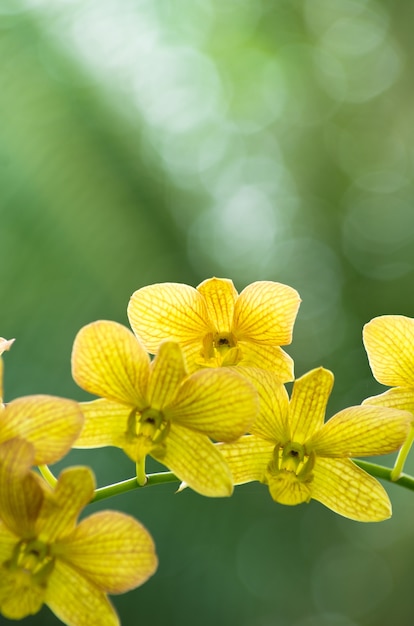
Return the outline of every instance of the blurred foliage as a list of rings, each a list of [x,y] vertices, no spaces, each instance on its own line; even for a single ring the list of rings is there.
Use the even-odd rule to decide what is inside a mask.
[[[413,3],[384,0],[103,0],[1,0],[0,5],[0,279],[2,299],[0,335],[18,338],[6,360],[6,399],[39,391],[86,399],[70,378],[70,350],[76,332],[84,324],[103,317],[125,323],[129,295],[142,285],[163,281],[196,283],[212,275],[231,277],[240,289],[253,280],[271,279],[297,287],[303,300],[291,348],[298,375],[320,364],[333,370],[336,378],[330,413],[380,391],[370,373],[361,340],[361,326],[377,314],[396,313],[414,316],[413,105]],[[378,525],[363,525],[341,519],[314,503],[291,509],[273,504],[265,487],[253,484],[238,488],[232,500],[208,500],[188,491],[176,496],[168,485],[121,496],[106,504],[132,513],[148,526],[156,541],[160,558],[160,572],[142,588],[114,600],[125,626],[138,623],[179,626],[236,623],[242,626],[382,626],[391,623],[410,624],[414,610],[411,587],[414,503],[410,494],[388,486],[394,506],[394,519]],[[133,475],[133,466],[118,450],[72,452],[64,463],[91,463],[101,484]],[[46,609],[25,623],[55,625],[59,621]]]

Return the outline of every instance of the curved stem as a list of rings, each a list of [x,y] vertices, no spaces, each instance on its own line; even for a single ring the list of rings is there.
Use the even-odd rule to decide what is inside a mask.
[[[147,475],[147,481],[144,486],[139,484],[136,477],[111,485],[100,488],[95,491],[95,495],[92,502],[96,502],[113,496],[137,489],[153,485],[175,482],[180,482],[180,479],[171,472],[161,472]],[[353,459],[354,463],[374,477],[392,482],[410,490],[414,491],[414,477],[402,473],[398,479],[394,481],[392,475],[392,469],[366,461]]]
[[[128,492],[129,491],[153,485],[175,482],[180,482],[180,479],[171,472],[161,472],[148,475],[145,485],[140,485],[136,477],[111,485],[96,489],[92,502],[96,502],[112,496]]]
[[[147,486],[181,481],[176,475],[171,472],[160,472],[148,475],[145,482],[141,484],[136,477],[97,489],[96,488],[94,497],[91,502],[95,502],[124,493]],[[414,491],[414,477],[401,473],[397,479],[394,479],[394,470],[371,462],[361,460],[353,459],[354,463],[371,475],[377,478],[392,482],[410,490]],[[40,465],[38,467],[41,474],[48,484],[53,487],[58,483],[56,478],[47,465]]]
[[[391,475],[392,481],[397,481],[401,474],[407,457],[413,443],[414,439],[414,426],[412,423],[409,434],[405,442],[401,448],[399,452],[393,469]]]
[[[57,482],[57,479],[51,471],[48,466],[44,464],[45,465],[39,465],[38,468],[41,474],[48,484],[53,488],[54,488]]]
[[[393,470],[380,465],[365,461],[353,459],[354,463],[371,475],[375,477],[380,478],[399,485],[408,489],[414,491],[414,477],[408,475],[403,473],[395,480],[393,478]]]

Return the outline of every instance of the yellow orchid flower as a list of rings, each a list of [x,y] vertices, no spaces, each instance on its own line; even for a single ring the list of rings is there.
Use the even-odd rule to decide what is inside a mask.
[[[4,352],[9,350],[13,343],[14,343],[15,339],[7,340],[1,337],[0,338],[0,411],[2,410],[3,406],[3,361],[1,356]]]
[[[279,346],[291,343],[293,326],[300,302],[299,294],[291,287],[271,281],[260,281],[250,284],[239,295],[230,279],[211,278],[201,283],[196,289],[185,284],[169,283],[155,284],[141,288],[132,295],[128,308],[129,321],[134,332],[149,352],[154,354],[163,340],[179,341],[185,355],[190,373],[201,367],[215,367],[231,365],[253,366],[276,371],[282,382],[293,380],[293,360]]]
[[[391,516],[391,506],[387,495],[380,483],[354,464],[349,457],[383,455],[399,449],[407,435],[411,417],[408,412],[371,406],[354,406],[341,411],[324,424],[324,419],[327,402],[333,385],[333,374],[323,367],[311,371],[295,381],[290,402],[286,391],[272,371],[250,370],[249,376],[258,389],[260,401],[260,413],[251,428],[251,435],[246,435],[234,443],[217,444],[231,469],[235,485],[256,480],[268,485],[272,498],[281,504],[294,505],[314,499],[319,501],[340,515],[359,521],[380,521]]]
[[[102,398],[81,404],[86,422],[75,447],[89,448],[113,445],[122,448],[131,459],[139,463],[149,454],[168,467],[192,488],[205,496],[229,496],[233,488],[230,470],[210,438],[220,441],[232,441],[247,431],[258,410],[257,394],[252,384],[231,369],[215,369],[201,370],[187,377],[183,358],[179,345],[173,342],[166,342],[161,345],[157,355],[151,363],[148,355],[131,331],[116,322],[97,321],[82,328],[75,339],[72,357],[72,371],[75,381],[85,390]]]
[[[414,319],[398,315],[385,315],[375,318],[365,325],[363,331],[363,340],[373,374],[377,381],[393,388],[379,395],[366,399],[364,403],[374,404],[408,410],[414,413]]]
[[[32,443],[35,447],[35,465],[54,463],[68,453],[81,431],[83,423],[83,417],[80,405],[74,401],[58,397],[43,395],[35,395],[18,398],[8,403],[0,413],[0,443],[16,437],[20,437]]]
[[[412,416],[412,425],[408,436],[398,456],[391,474],[392,480],[397,480],[402,472],[404,464],[414,440],[414,319],[398,315],[385,315],[375,318],[365,325],[363,331],[363,340],[373,374],[377,381],[392,388],[381,394],[367,398],[363,403],[375,406],[381,406],[411,411]]]
[[[107,597],[108,593],[115,594],[122,593],[144,583],[156,571],[157,561],[153,541],[147,530],[133,518],[119,512],[103,511],[86,518],[76,525],[77,518],[81,510],[92,498],[94,491],[94,476],[87,467],[68,468],[62,472],[53,491],[30,470],[34,460],[33,446],[22,440],[14,439],[0,446],[0,612],[9,619],[19,619],[38,612],[44,603],[66,624],[73,626],[117,626],[119,622],[116,612]]]
[[[83,424],[83,417],[79,404],[71,400],[45,395],[35,395],[18,398],[5,405],[1,404],[3,391],[3,366],[2,359],[0,356],[0,443],[4,442],[15,437],[19,437],[32,443],[35,447],[35,464],[40,465],[53,463],[59,460],[69,451],[80,432]],[[14,340],[5,340],[0,337],[0,355],[11,346]]]

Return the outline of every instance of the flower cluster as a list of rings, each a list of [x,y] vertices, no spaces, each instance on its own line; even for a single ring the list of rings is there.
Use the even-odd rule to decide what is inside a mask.
[[[179,342],[191,370],[203,367],[231,367],[253,384],[259,398],[259,411],[248,431],[235,441],[216,444],[231,471],[234,485],[257,480],[268,485],[271,496],[276,502],[292,505],[316,499],[341,515],[360,521],[379,521],[391,516],[391,506],[386,492],[378,482],[351,461],[349,457],[382,455],[397,450],[406,440],[412,418],[412,413],[380,406],[358,406],[345,409],[324,424],[325,410],[333,385],[333,373],[323,368],[315,369],[294,382],[290,403],[284,383],[293,380],[293,363],[280,347],[291,342],[293,326],[300,301],[299,294],[289,286],[263,281],[251,284],[238,295],[231,281],[214,278],[205,281],[195,289],[186,285],[168,283],[143,287],[132,295],[128,309],[129,319],[134,332],[148,351],[155,353],[167,339]]]
[[[343,410],[325,422],[326,407],[333,385],[333,374],[321,366],[295,380],[292,358],[280,347],[290,344],[300,299],[294,288],[270,281],[257,281],[238,294],[231,280],[212,278],[195,287],[172,283],[149,285],[133,293],[127,311],[132,330],[113,321],[94,321],[81,329],[75,339],[72,354],[72,374],[79,386],[97,398],[81,404],[68,399],[42,395],[26,396],[3,405],[3,354],[14,342],[0,338],[0,613],[15,620],[37,612],[44,603],[68,626],[116,625],[120,622],[107,596],[133,589],[146,581],[158,567],[152,536],[136,519],[115,511],[101,511],[76,523],[80,513],[97,495],[94,476],[89,467],[69,467],[56,479],[46,466],[59,460],[72,448],[120,447],[135,465],[134,488],[150,483],[144,467],[148,454],[169,469],[163,474],[207,497],[231,496],[234,486],[256,480],[268,486],[273,501],[291,506],[315,499],[339,514],[358,521],[382,521],[391,515],[391,504],[382,485],[353,461],[353,457],[381,455],[401,450],[391,477],[397,480],[414,436],[414,320],[390,315],[372,320],[364,329],[364,341],[375,378],[394,389]],[[285,386],[293,381],[290,398]]]
[[[0,407],[0,612],[9,619],[20,619],[36,612],[45,604],[65,623],[71,626],[109,625],[116,626],[119,622],[116,612],[107,597],[107,593],[121,593],[141,584],[156,571],[157,561],[153,540],[147,530],[132,517],[114,511],[103,511],[91,516],[76,524],[79,513],[94,497],[95,481],[92,471],[87,467],[69,468],[61,473],[53,488],[31,468],[56,461],[68,452],[80,434],[84,421],[80,405],[74,401],[50,396],[39,395],[20,398]],[[0,395],[3,395],[1,354],[13,343],[0,338]]]

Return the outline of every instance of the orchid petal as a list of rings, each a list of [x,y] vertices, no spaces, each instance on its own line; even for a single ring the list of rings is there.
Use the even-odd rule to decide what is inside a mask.
[[[293,381],[294,375],[294,366],[293,359],[281,348],[277,346],[262,345],[246,341],[239,341],[238,346],[241,351],[241,359],[238,363],[239,366],[243,366],[252,367],[274,371],[282,383]]]
[[[264,345],[268,344],[280,346],[289,344],[292,340],[292,332],[294,323],[300,303],[300,297],[296,290],[290,287],[279,283],[268,281],[258,281],[247,286],[240,294],[235,305],[233,331],[239,340],[250,341]]]
[[[409,411],[414,415],[414,387],[407,388],[405,387],[396,387],[391,389],[390,389],[383,393],[375,396],[370,397],[364,400],[362,404],[367,405],[380,406],[392,408]]]
[[[254,435],[247,435],[242,437],[233,443],[220,443],[216,445],[226,461],[232,473],[234,484],[242,484],[253,481],[265,482],[264,480],[266,469],[273,456],[274,444]]]
[[[18,620],[38,612],[43,604],[46,592],[45,587],[35,583],[31,579],[31,572],[12,571],[0,566],[0,609],[2,614],[9,619]]]
[[[0,338],[0,412],[2,408],[3,394],[4,394],[3,389],[3,373],[4,369],[3,360],[1,356],[5,351],[9,350],[12,344],[14,343],[15,339],[7,340],[1,337]]]
[[[71,565],[62,560],[57,559],[52,573],[49,579],[45,601],[58,618],[68,626],[119,626],[119,619],[112,605],[105,595],[97,586]]]
[[[156,357],[151,364],[150,374],[148,386],[147,397],[149,403],[153,409],[159,410],[172,401],[180,384],[186,375],[186,371],[182,351],[177,343],[168,341],[161,344]]]
[[[10,402],[0,414],[0,441],[5,441],[17,436],[31,442],[35,448],[35,454],[34,465],[54,463],[68,452],[81,430],[83,422],[83,417],[78,403],[66,399],[43,395],[36,395],[19,398]]]
[[[72,467],[62,471],[53,492],[45,498],[36,525],[38,538],[45,543],[52,543],[58,538],[60,539],[71,532],[75,526],[78,517],[81,511],[91,500],[94,494],[95,480],[91,470],[87,467]]]
[[[214,439],[222,441],[231,441],[246,433],[257,414],[258,408],[258,401],[256,391],[252,384],[238,373],[236,369],[222,368],[201,370],[188,377],[181,386],[172,405],[166,408],[164,412],[167,419],[193,430],[202,432]]]
[[[311,499],[312,495],[311,485],[307,482],[299,480],[293,472],[286,471],[282,471],[276,474],[268,472],[267,475],[267,480],[270,494],[274,501],[284,505],[288,505],[292,506],[307,502]]]
[[[330,419],[311,439],[307,441],[307,446],[313,449],[318,456],[330,457],[374,456],[391,453],[398,449],[404,442],[407,437],[413,417],[409,412],[394,409],[365,405],[352,407],[343,410]]]
[[[221,333],[230,333],[232,329],[234,309],[238,294],[232,281],[228,279],[220,279],[214,277],[204,281],[197,287],[197,291],[204,296],[209,318],[215,331]]]
[[[91,402],[81,403],[82,410],[85,420],[83,429],[74,446],[76,448],[94,448],[108,446],[112,446],[123,447],[123,443],[126,435],[128,419],[133,409],[130,406],[104,399],[99,399]]]
[[[397,315],[384,315],[373,319],[363,327],[363,339],[372,371],[375,378],[384,385],[414,387],[414,319]]]
[[[202,338],[200,340],[195,342],[183,345],[182,343],[179,344],[182,352],[185,364],[185,368],[188,375],[200,369],[210,365],[205,359],[203,350],[204,350]],[[214,367],[220,366],[218,364],[214,364]]]
[[[287,392],[277,375],[273,371],[262,370],[255,368],[251,368],[237,367],[237,371],[244,375],[248,380],[252,382],[258,393],[259,397],[259,412],[257,417],[253,423],[250,430],[252,433],[274,443],[273,444],[287,441],[289,437],[289,428],[287,420],[289,409],[289,400]]]
[[[150,534],[139,522],[132,517],[119,512],[111,511],[101,511],[83,520],[67,538],[56,546],[60,558],[64,558],[70,565],[103,591],[109,593],[122,593],[143,584],[155,571],[157,567],[157,560],[154,543]]]
[[[207,310],[203,296],[194,288],[185,284],[173,283],[162,283],[147,286],[135,291],[130,300],[128,307],[128,315],[131,326],[134,332],[141,340],[149,352],[155,353],[162,341],[171,340],[185,344],[200,340],[200,342],[205,334],[212,331],[209,323]]]
[[[37,475],[30,471],[34,461],[34,450],[32,444],[20,439],[12,439],[0,445],[0,517],[9,529],[17,535],[24,538],[33,536],[36,520],[44,499],[44,494]]]
[[[323,426],[326,408],[327,403],[333,386],[333,374],[322,367],[312,370],[295,381],[293,388],[290,404],[289,420],[291,431],[291,440],[302,444]]]
[[[98,396],[139,407],[145,405],[145,396],[149,367],[149,359],[144,349],[131,332],[125,327],[115,322],[107,321],[96,321],[82,328],[75,339],[72,355],[72,373],[75,380],[83,389]]]
[[[7,340],[4,338],[0,337],[0,356],[6,351],[8,351],[14,342],[15,340],[14,338],[9,340]]]
[[[350,459],[331,459],[318,457],[313,472],[312,497],[342,516],[358,521],[373,522],[388,519],[391,515],[391,505],[387,493],[378,481],[357,466]]]
[[[0,521],[0,566],[10,559],[13,553],[14,548],[19,541],[19,537],[7,527],[4,523]],[[1,585],[1,574],[0,576],[0,587]]]
[[[230,470],[222,455],[207,436],[177,425],[173,424],[164,446],[155,449],[150,453],[154,458],[168,467],[183,481],[191,488],[203,495],[212,497],[231,496],[233,489],[233,484]]]

